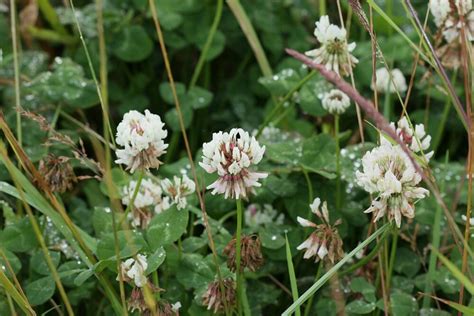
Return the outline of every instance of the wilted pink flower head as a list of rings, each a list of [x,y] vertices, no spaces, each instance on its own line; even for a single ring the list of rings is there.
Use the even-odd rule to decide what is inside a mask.
[[[225,198],[229,197],[233,199],[246,198],[253,191],[253,187],[258,187],[262,185],[257,180],[266,178],[268,174],[250,170],[250,166],[258,164],[261,160],[265,151],[265,146],[260,146],[256,139],[247,132],[239,128],[234,128],[229,133],[225,132],[214,133],[211,142],[203,143],[203,161],[199,164],[206,172],[211,173],[217,172],[220,178],[206,188],[213,189],[212,194],[224,194]]]
[[[339,235],[336,226],[342,222],[339,218],[333,226],[330,224],[328,211],[326,202],[323,202],[320,212],[321,199],[316,198],[310,206],[311,210],[322,222],[322,224],[316,224],[306,219],[299,217],[297,217],[298,222],[304,227],[312,227],[316,229],[304,242],[297,247],[298,250],[306,249],[304,255],[304,259],[308,259],[314,256],[316,262],[320,260],[327,259],[332,263],[338,260],[344,256],[344,253],[342,247],[342,240]]]

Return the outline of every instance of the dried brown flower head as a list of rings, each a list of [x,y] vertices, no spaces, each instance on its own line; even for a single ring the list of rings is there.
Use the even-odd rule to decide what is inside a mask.
[[[137,287],[134,287],[131,294],[129,299],[128,300],[128,310],[132,312],[136,310],[140,312],[141,313],[143,313],[148,310],[148,307],[145,301],[143,293],[141,288]]]
[[[314,214],[321,219],[322,224],[316,224],[306,219],[299,217],[297,219],[300,224],[304,227],[311,227],[315,228],[314,232],[301,244],[296,248],[299,250],[305,249],[304,258],[308,259],[314,256],[316,262],[325,259],[333,263],[343,257],[344,253],[342,247],[342,240],[339,235],[336,226],[342,223],[340,219],[336,221],[334,225],[331,225],[329,219],[329,215],[326,202],[323,202],[320,212],[319,207],[321,203],[320,199],[316,198],[310,206],[311,209]]]
[[[209,284],[207,290],[203,296],[203,305],[207,306],[207,310],[213,310],[214,313],[222,312],[225,311],[225,306],[230,310],[234,309],[236,305],[236,289],[235,282],[232,278],[227,278],[222,281],[222,287],[224,291],[224,294],[222,294],[221,289],[221,285],[218,280],[213,282]]]
[[[66,190],[70,190],[75,182],[77,182],[77,179],[75,175],[72,167],[70,163],[68,157],[60,156],[56,156],[52,154],[48,154],[45,158],[40,161],[39,166],[39,173],[43,175],[45,181],[51,191],[54,192],[64,193]]]
[[[261,243],[259,237],[256,235],[242,235],[241,240],[241,259],[240,270],[243,271],[247,267],[250,271],[254,272],[264,264],[263,256],[261,250]],[[234,237],[226,246],[224,249],[224,253],[227,257],[227,265],[231,271],[236,272],[236,238]]]

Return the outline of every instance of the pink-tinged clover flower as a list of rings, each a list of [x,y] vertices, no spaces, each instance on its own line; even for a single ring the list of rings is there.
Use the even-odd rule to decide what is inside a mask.
[[[251,167],[258,164],[261,160],[265,151],[265,146],[260,146],[256,139],[247,132],[239,128],[235,128],[228,132],[222,132],[214,133],[211,141],[203,144],[203,160],[199,164],[208,173],[217,173],[219,178],[206,188],[212,189],[212,194],[224,194],[225,198],[239,199],[242,198],[246,199],[250,193],[252,193],[254,187],[261,187],[259,180],[267,177],[267,173],[251,171]]]
[[[167,133],[159,115],[152,114],[149,110],[145,110],[145,114],[132,110],[125,114],[122,121],[119,124],[117,128],[116,143],[125,148],[116,150],[117,159],[115,163],[127,165],[127,169],[133,173],[136,169],[143,170],[148,170],[151,168],[158,168],[162,163],[158,158],[165,153],[168,145],[164,143]]]

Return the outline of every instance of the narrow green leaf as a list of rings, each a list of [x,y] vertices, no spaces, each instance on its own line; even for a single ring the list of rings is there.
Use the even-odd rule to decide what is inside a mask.
[[[294,268],[291,251],[287,236],[285,234],[286,244],[286,257],[288,269],[288,271],[290,279],[291,289],[293,300],[295,303],[298,299],[298,290]],[[301,312],[299,306],[296,309],[295,314],[296,316],[300,316]]]
[[[346,263],[353,257],[362,249],[364,248],[390,227],[389,224],[385,224],[385,225],[381,227],[365,240],[362,242],[341,260],[336,264],[319,279],[305,292],[298,298],[298,300],[288,307],[282,314],[282,316],[288,316],[292,313],[298,308],[316,292],[320,288]]]
[[[440,253],[437,249],[433,248],[432,247],[432,251],[434,251],[437,255],[440,260],[450,271],[456,279],[458,279],[471,294],[472,295],[474,295],[474,285],[457,267],[447,258]]]

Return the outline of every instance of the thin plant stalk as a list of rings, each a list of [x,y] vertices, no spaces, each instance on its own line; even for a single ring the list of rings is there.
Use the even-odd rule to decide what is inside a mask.
[[[102,111],[104,121],[106,126],[105,127],[108,131],[110,135],[112,143],[113,143],[115,147],[115,142],[113,132],[110,121],[108,116],[108,112],[107,103],[104,103],[104,100],[101,88],[97,79],[90,55],[89,51],[85,42],[80,24],[78,20],[74,5],[72,0],[68,0],[71,7],[73,14],[76,27],[79,33],[79,35],[86,57],[93,80],[95,84],[100,103]]]
[[[280,111],[284,106],[287,101],[292,97],[294,93],[300,89],[303,85],[317,74],[317,72],[315,71],[311,71],[303,78],[292,88],[272,110],[265,118],[263,123],[260,125],[255,138],[259,138],[264,128],[268,126],[270,123],[274,121],[275,117]]]
[[[248,41],[253,51],[256,58],[261,71],[264,76],[272,76],[272,70],[269,63],[265,53],[256,33],[249,18],[241,4],[239,0],[227,0],[227,3],[238,22]]]
[[[305,166],[301,165],[301,170],[305,178],[308,188],[308,204],[310,204],[313,202],[314,198],[313,188],[311,180],[308,171],[303,167]],[[309,215],[308,213],[308,218],[310,218],[311,214],[311,209]]]
[[[196,84],[205,62],[210,48],[212,44],[214,38],[222,16],[223,6],[223,0],[218,0],[216,10],[215,16],[205,43],[198,61],[191,80],[189,86],[193,88]]]
[[[363,144],[365,142],[364,131],[363,122],[361,112],[359,105],[355,101],[356,112],[359,130],[360,137]],[[351,83],[353,88],[355,89],[355,82],[350,54],[350,53],[347,49],[346,52],[346,57],[349,64],[349,68]],[[345,28],[343,19],[341,6],[340,4],[340,0],[336,0],[338,11],[340,22],[342,28]],[[346,37],[345,39],[346,45],[348,44],[347,39]],[[353,13],[349,10],[349,14]],[[347,20],[350,21],[350,19]]]
[[[433,249],[439,249],[441,240],[441,223],[442,209],[438,203],[435,210],[433,225],[432,238],[431,243]],[[435,252],[431,251],[430,253],[427,278],[424,293],[429,294],[433,291],[433,286],[435,279],[435,275],[437,259],[437,256]],[[423,308],[429,308],[430,304],[430,295],[425,295],[423,299]],[[448,159],[448,154],[447,152],[445,162],[445,167],[447,167]],[[444,191],[444,180],[441,185],[441,190]]]
[[[391,282],[394,265],[395,260],[396,256],[398,237],[398,229],[395,225],[392,230],[392,240],[390,257],[388,274],[387,275],[387,288],[390,289]]]
[[[152,277],[154,286],[157,288],[159,288],[159,281],[158,270],[156,270],[152,272]],[[157,300],[159,301],[160,297],[160,291],[157,291],[155,295]]]
[[[241,241],[243,216],[242,203],[241,199],[236,200],[237,213],[236,236],[235,235],[236,240],[236,259],[235,259],[237,287],[237,295],[238,303],[237,301],[239,315],[242,315],[242,308],[241,304],[243,295],[242,288],[243,277],[241,269]]]
[[[11,29],[12,45],[13,53],[14,75],[15,104],[16,114],[16,120],[17,138],[21,147],[22,141],[22,137],[21,116],[20,111],[21,107],[20,98],[20,73],[19,64],[18,41],[16,25],[17,24],[16,17],[16,4],[15,0],[10,0],[10,9]]]
[[[391,120],[392,109],[391,94],[387,88],[387,91],[385,92],[384,101],[383,113],[385,118],[389,121]],[[390,74],[389,86],[392,79],[392,78]]]
[[[312,306],[315,295],[312,295],[309,299],[306,305],[304,312],[304,316],[309,316],[309,314],[311,311]],[[318,265],[317,271],[315,277],[315,282],[319,279],[321,272],[322,274],[323,268],[323,264],[321,261]]]
[[[294,302],[297,301],[299,295],[298,294],[298,290],[295,271],[292,258],[292,255],[287,235],[285,235],[286,245],[286,254],[287,264],[290,281],[292,297]],[[295,312],[295,316],[301,316],[301,312],[299,307],[298,307]]]
[[[320,278],[305,292],[298,298],[298,300],[288,307],[282,314],[282,316],[288,316],[295,312],[295,310],[299,307],[305,302],[318,290],[332,277],[335,275],[338,270],[361,250],[367,246],[386,230],[389,229],[389,225],[387,223],[378,229],[343,258],[331,268]]]
[[[319,0],[319,14],[322,16],[326,14],[326,0]]]
[[[138,194],[142,181],[144,177],[145,172],[142,169],[139,173],[135,188],[134,189],[131,199],[124,213],[122,218],[119,223],[119,225],[123,225],[122,224],[127,218],[129,213],[132,209],[134,207],[134,203]]]
[[[336,158],[336,210],[340,212],[341,204],[341,173],[340,152],[340,139],[339,135],[340,129],[339,123],[340,119],[338,114],[337,113],[334,117],[335,126],[335,130]]]

